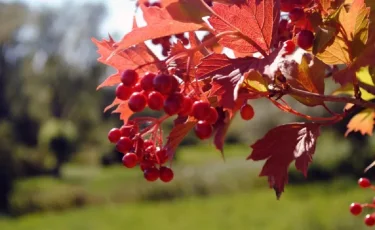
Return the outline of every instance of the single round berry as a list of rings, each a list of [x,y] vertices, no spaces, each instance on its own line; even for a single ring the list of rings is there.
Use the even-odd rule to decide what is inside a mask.
[[[367,226],[374,226],[375,224],[375,217],[373,215],[369,214],[368,213],[365,217],[364,221]]]
[[[153,91],[148,94],[148,104],[149,108],[153,110],[157,110],[157,111],[162,109],[163,107],[164,101],[164,97],[161,93],[156,91]]]
[[[280,6],[280,10],[284,12],[290,12],[295,6],[292,2],[292,0],[281,0]]]
[[[148,91],[154,90],[153,89],[153,81],[156,76],[154,73],[147,72],[149,73],[146,73],[143,77],[140,82],[140,84],[143,90]]]
[[[192,111],[193,101],[190,97],[186,96],[185,96],[183,101],[181,109],[179,113],[180,116],[186,116],[190,115],[190,114]]]
[[[358,215],[362,212],[362,208],[361,204],[357,203],[352,203],[350,206],[350,211],[353,215],[357,216]]]
[[[130,87],[125,86],[123,83],[120,83],[117,87],[115,93],[116,93],[116,97],[121,100],[128,100],[132,93],[133,93],[133,89]]]
[[[134,92],[142,92],[143,90],[141,86],[140,82],[139,82],[134,86],[133,87]]]
[[[139,77],[137,72],[136,71],[131,69],[128,69],[124,71],[121,76],[121,82],[125,85],[129,87],[130,87],[134,86],[137,82]]]
[[[314,39],[314,35],[312,31],[308,30],[301,30],[297,35],[297,45],[301,48],[306,50],[307,49],[311,48],[313,44]]]
[[[284,55],[288,55],[293,53],[294,52],[296,47],[295,43],[291,40],[288,40],[284,42],[284,48],[285,52]]]
[[[155,90],[163,94],[167,94],[171,91],[173,82],[172,76],[165,74],[158,74],[153,80],[153,86]]]
[[[143,144],[143,148],[146,149],[151,146],[155,146],[154,142],[151,140],[145,140]]]
[[[155,168],[155,163],[153,161],[147,160],[145,160],[141,162],[140,165],[141,170],[144,171],[147,169],[151,168]]]
[[[117,151],[121,152],[121,153],[125,154],[130,151],[133,145],[133,144],[132,140],[128,137],[121,137],[117,143],[116,142],[116,147]]]
[[[201,120],[205,120],[208,115],[210,111],[210,107],[211,107],[209,103],[207,102],[201,101],[197,101],[193,103],[192,110],[192,114],[196,119]]]
[[[195,126],[194,129],[196,136],[202,140],[207,139],[210,137],[213,131],[213,126],[206,121],[201,121],[203,120],[199,121],[198,122]]]
[[[144,172],[144,178],[148,181],[153,182],[151,181],[156,181],[159,177],[159,170],[156,168],[147,168]]]
[[[184,99],[184,96],[180,93],[174,93],[170,95],[169,95],[164,102],[164,110],[169,116],[176,114],[181,110]]]
[[[130,97],[128,103],[128,107],[134,112],[139,112],[143,110],[146,106],[147,104],[147,100],[143,93],[138,92],[134,92]]]
[[[301,8],[296,8],[292,9],[289,13],[289,17],[292,22],[295,22],[304,18],[305,17],[305,13],[303,9]]]
[[[254,110],[252,106],[248,104],[245,104],[241,107],[240,112],[241,118],[244,120],[251,120],[254,116]]]
[[[120,139],[122,135],[121,134],[121,130],[117,128],[112,128],[108,133],[108,140],[112,143],[116,143]]]
[[[158,163],[161,165],[167,162],[168,158],[167,151],[164,149],[157,149],[155,153],[159,161]]]
[[[123,156],[122,161],[123,165],[128,168],[132,168],[136,166],[138,162],[138,158],[136,154],[134,153],[128,153]]]
[[[358,181],[358,185],[363,188],[367,188],[371,186],[371,183],[369,179],[365,178],[360,178]]]
[[[167,167],[160,167],[160,180],[167,183],[168,182],[169,182],[173,179],[174,175],[173,171],[171,171],[173,170]]]
[[[179,83],[176,77],[172,76],[171,75],[172,82],[171,91],[169,92],[174,92],[179,90]]]
[[[214,107],[210,107],[210,113],[209,111],[207,118],[206,116],[206,121],[210,124],[215,124],[217,121],[219,116],[217,111]]]

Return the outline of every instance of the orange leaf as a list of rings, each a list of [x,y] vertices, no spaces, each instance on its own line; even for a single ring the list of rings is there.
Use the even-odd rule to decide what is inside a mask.
[[[294,78],[288,80],[289,83],[296,88],[304,90],[313,93],[324,94],[324,81],[326,66],[324,63],[315,58],[311,62],[307,59],[310,57],[309,54],[303,54],[301,62],[298,67],[298,71]],[[323,101],[310,98],[306,97],[303,98],[291,95],[299,101],[307,106],[311,106],[322,105]]]
[[[104,112],[106,112],[113,107],[120,104],[122,101],[123,100],[121,100],[116,97],[113,102],[104,109]]]
[[[277,27],[280,15],[279,1],[268,0],[257,1],[253,0],[239,5],[234,4],[230,5],[220,4],[214,4],[213,9],[221,18],[214,15],[209,18],[209,21],[216,31],[218,33],[226,31],[240,31],[242,35],[253,40],[255,43],[267,53],[269,53],[272,47],[275,37],[277,34]],[[241,37],[233,36],[226,36],[219,41],[219,43],[226,47],[242,53],[253,53],[257,52],[257,49],[251,45]]]
[[[130,110],[128,106],[128,102],[126,101],[122,101],[124,102],[121,102],[118,106],[112,113],[119,113],[120,115],[120,119],[124,121],[124,123],[126,123],[130,117],[133,113],[134,112]]]
[[[351,60],[349,56],[348,47],[341,37],[335,37],[334,41],[330,44],[321,52],[316,55],[317,57],[325,63],[330,65],[345,64],[350,64]]]
[[[195,125],[197,121],[190,117],[189,117],[187,121],[184,123],[175,125],[170,133],[168,137],[168,140],[164,148],[167,150],[168,155],[171,160],[173,156],[175,152],[175,151],[180,144],[181,142],[184,138]]]
[[[98,61],[105,64],[113,67],[119,71],[115,74],[114,74],[109,77],[101,84],[96,88],[99,89],[106,86],[112,86],[120,83],[120,72],[121,72],[127,69],[133,69],[137,68],[142,65],[150,63],[150,64],[138,69],[137,73],[142,74],[148,71],[155,72],[158,70],[159,63],[154,63],[158,61],[157,57],[152,53],[144,43],[138,45],[127,49],[121,52],[114,55],[109,59],[108,59],[115,49],[113,40],[111,38],[109,41],[105,40],[99,41],[93,38],[92,41],[97,45],[98,49],[98,53],[101,55],[98,59]]]
[[[368,18],[369,16],[370,10],[366,5],[364,0],[354,0],[351,5],[349,11],[345,11],[345,7],[341,9],[339,16],[339,20],[341,24],[344,29],[349,40],[353,40],[357,33],[359,33],[363,31],[361,30],[367,27],[369,22]]]
[[[372,136],[374,123],[375,113],[373,109],[365,109],[354,116],[347,125],[347,132],[346,130],[345,136],[354,131],[354,132],[358,132],[359,131],[362,135],[366,135]]]
[[[204,27],[201,23],[174,20],[169,14],[167,10],[163,8],[149,7],[145,7],[141,5],[142,9],[146,22],[148,22],[148,25],[140,28],[135,28],[130,32],[123,37],[121,41],[117,43],[118,47],[112,55],[115,55],[122,50],[126,49],[132,45],[136,45],[142,42],[153,39],[185,32],[200,30]]]

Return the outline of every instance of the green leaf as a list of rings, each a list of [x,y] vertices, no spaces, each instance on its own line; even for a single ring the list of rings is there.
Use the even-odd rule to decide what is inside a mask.
[[[362,82],[371,85],[375,86],[374,85],[373,79],[369,72],[369,67],[362,67],[356,74],[357,78]],[[354,96],[354,87],[352,83],[349,83],[339,88],[332,93],[334,95],[344,94]],[[362,99],[367,100],[371,100],[375,98],[375,95],[372,94],[363,89],[360,88],[361,95]]]

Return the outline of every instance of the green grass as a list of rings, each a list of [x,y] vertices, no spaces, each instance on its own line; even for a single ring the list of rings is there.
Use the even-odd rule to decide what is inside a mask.
[[[349,214],[348,207],[352,201],[363,201],[372,197],[371,191],[358,189],[353,181],[351,188],[348,183],[342,183],[322,185],[314,184],[307,186],[289,186],[280,201],[276,200],[273,191],[263,188],[258,188],[243,192],[226,195],[220,195],[204,197],[193,197],[175,200],[168,202],[147,202],[124,205],[108,205],[93,207],[89,207],[78,210],[55,213],[30,215],[15,219],[0,219],[0,230],[27,230],[31,229],[46,230],[118,230],[126,229],[147,230],[151,229],[176,230],[190,230],[194,229],[215,230],[225,230],[229,229],[238,230],[248,229],[261,230],[273,229],[284,230],[302,230],[366,229],[362,221],[362,217],[354,217]]]

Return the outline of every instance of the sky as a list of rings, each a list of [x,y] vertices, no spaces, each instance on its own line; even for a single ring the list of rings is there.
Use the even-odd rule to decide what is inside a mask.
[[[134,12],[135,8],[135,0],[71,0],[77,3],[81,4],[89,2],[102,2],[106,4],[108,8],[108,16],[101,27],[101,32],[104,36],[110,33],[117,33],[123,35],[130,31],[132,24],[132,16]],[[31,7],[36,8],[45,6],[52,7],[57,7],[61,6],[65,2],[68,0],[0,0],[0,2],[21,2],[25,3]]]

